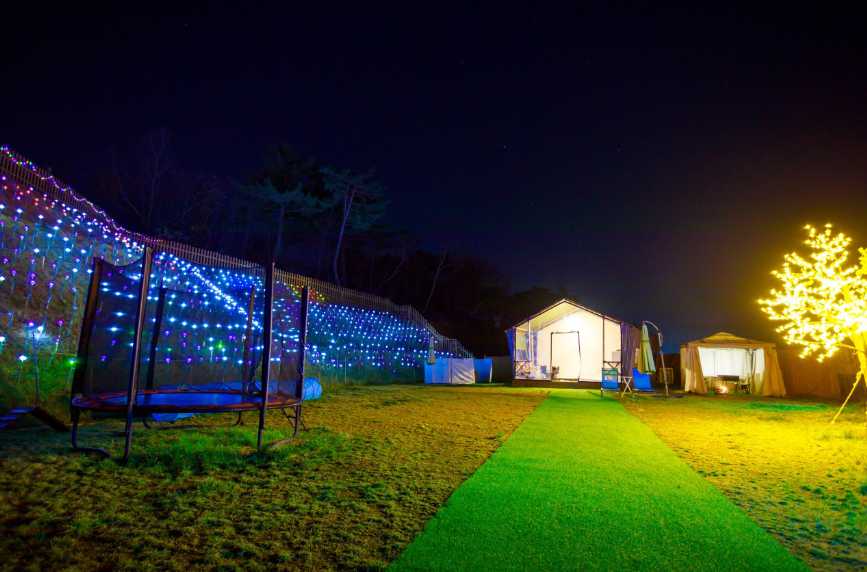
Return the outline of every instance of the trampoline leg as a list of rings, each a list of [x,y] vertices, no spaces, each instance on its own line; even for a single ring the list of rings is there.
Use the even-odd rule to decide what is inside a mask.
[[[125,430],[125,440],[124,451],[122,459],[122,463],[126,463],[130,454],[132,437],[133,427],[133,418],[131,414],[127,418]]]
[[[77,442],[79,421],[80,415],[80,410],[74,407],[71,410],[71,419],[72,423],[71,432],[71,444],[74,451],[79,449]]]
[[[71,408],[71,415],[72,424],[71,433],[71,442],[73,450],[77,452],[92,453],[98,454],[106,458],[110,457],[109,453],[104,449],[91,447],[80,447],[78,444],[78,431],[80,415],[80,410],[76,408]]]
[[[237,415],[237,418],[233,426],[237,426],[242,425],[243,421],[242,414],[244,413],[239,411]]]
[[[293,437],[297,437],[299,429],[306,429],[304,426],[304,419],[301,415],[302,406],[299,402],[299,404],[295,406],[295,411],[294,426],[292,434]]]
[[[266,411],[264,407],[260,411],[257,438],[257,450],[261,451],[262,447],[264,426],[265,424],[265,417]]]

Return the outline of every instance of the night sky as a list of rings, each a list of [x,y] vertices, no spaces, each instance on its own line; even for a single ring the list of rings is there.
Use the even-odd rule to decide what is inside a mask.
[[[242,179],[260,166],[267,145],[283,142],[335,166],[364,170],[374,166],[392,201],[390,223],[412,230],[429,249],[462,251],[489,259],[507,275],[514,290],[538,284],[564,289],[589,306],[628,320],[650,319],[660,324],[672,345],[719,330],[777,340],[754,301],[772,284],[767,272],[800,241],[802,224],[832,221],[867,246],[867,57],[861,16],[851,13],[773,12],[651,9],[641,7],[544,9],[531,2],[518,9],[491,4],[471,12],[437,3],[431,9],[350,12],[335,4],[314,15],[287,4],[278,10],[251,4],[241,8],[208,8],[86,12],[78,5],[64,14],[47,5],[35,13],[7,16],[1,25],[0,139],[88,195],[88,183],[108,162],[108,148],[135,140],[150,128],[165,126],[173,132],[176,159],[183,167]]]

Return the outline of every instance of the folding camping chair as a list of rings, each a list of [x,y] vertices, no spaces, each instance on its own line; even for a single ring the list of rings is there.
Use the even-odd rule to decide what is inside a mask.
[[[604,397],[604,391],[618,392],[620,398],[622,398],[623,393],[620,380],[619,372],[615,369],[602,369],[602,378],[600,386],[600,397]]]
[[[651,375],[648,373],[642,373],[637,370],[637,368],[633,368],[631,391],[633,394],[646,393],[656,393],[656,391],[651,384]]]

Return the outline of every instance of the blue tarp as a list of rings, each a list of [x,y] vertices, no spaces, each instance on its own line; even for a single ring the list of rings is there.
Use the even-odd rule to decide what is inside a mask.
[[[305,401],[310,400],[315,400],[321,398],[322,394],[322,387],[318,379],[314,378],[305,378],[303,389],[303,398]]]
[[[492,358],[475,358],[474,363],[475,377],[476,383],[490,383],[492,379],[493,362]]]

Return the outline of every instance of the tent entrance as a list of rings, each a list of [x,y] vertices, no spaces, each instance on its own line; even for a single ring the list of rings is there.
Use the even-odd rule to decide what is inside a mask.
[[[705,384],[718,392],[727,393],[729,389],[726,384],[737,383],[737,388],[745,388],[751,393],[756,393],[757,383],[760,384],[765,367],[763,352],[761,348],[715,347],[699,347],[699,355]]]
[[[550,332],[550,352],[551,380],[579,380],[581,371],[581,354],[580,333],[576,331],[566,331],[562,332]]]

